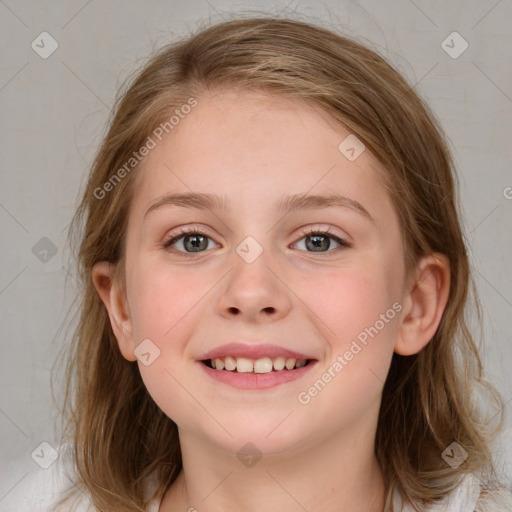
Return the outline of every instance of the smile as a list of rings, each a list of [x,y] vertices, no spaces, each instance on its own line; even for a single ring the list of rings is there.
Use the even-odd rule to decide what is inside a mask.
[[[259,358],[255,360],[244,357],[239,357],[225,356],[227,357],[211,359],[204,361],[211,369],[222,370],[240,373],[248,373],[263,374],[272,372],[292,370],[304,367],[308,364],[309,360],[280,356],[274,358],[266,357]]]
[[[303,360],[296,360],[292,358],[277,357],[273,360],[265,357],[256,360],[228,357],[214,359],[214,368],[211,359],[198,362],[199,365],[211,380],[241,390],[264,390],[288,383],[301,378],[313,368],[319,362],[313,359]],[[226,362],[229,367],[235,367],[232,371],[225,368]],[[284,360],[284,367],[276,370],[274,364],[279,368],[283,365]],[[258,373],[261,369],[266,371]],[[220,368],[224,364],[224,368]]]

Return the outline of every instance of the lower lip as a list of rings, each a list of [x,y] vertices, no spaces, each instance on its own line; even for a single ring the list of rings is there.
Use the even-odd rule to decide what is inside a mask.
[[[213,369],[201,362],[198,362],[208,376],[218,381],[239,389],[267,389],[296,380],[304,376],[315,365],[316,361],[310,361],[305,367],[292,370],[288,370],[274,371],[260,374],[252,373],[241,373],[234,371],[219,370]]]

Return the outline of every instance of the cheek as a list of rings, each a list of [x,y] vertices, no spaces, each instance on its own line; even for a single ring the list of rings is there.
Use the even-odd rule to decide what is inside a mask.
[[[309,304],[322,321],[315,323],[322,328],[322,334],[327,342],[328,357],[297,399],[307,416],[312,428],[335,430],[352,419],[378,410],[378,406],[393,354],[399,315],[402,308],[394,286],[390,286],[388,274],[377,264],[371,267],[365,265],[339,270],[320,282],[318,287],[309,287]]]
[[[334,270],[321,276],[316,277],[313,286],[311,280],[303,281],[302,289],[298,294],[306,299],[311,309],[321,320],[325,328],[324,333],[326,339],[331,340],[333,345],[343,345],[356,337],[359,333],[376,324],[379,331],[384,331],[383,320],[385,327],[392,326],[394,331],[396,312],[392,307],[399,298],[399,287],[394,285],[388,271],[378,264],[353,266]],[[386,316],[382,321],[381,315]]]
[[[320,377],[326,372],[325,381],[329,382],[322,393],[323,397],[317,402],[326,404],[330,403],[345,410],[366,406],[379,395],[386,379],[394,349],[398,326],[398,321],[401,309],[399,290],[400,280],[396,269],[391,270],[384,258],[379,261],[361,260],[359,264],[336,270],[316,281],[317,286],[305,283],[300,295],[308,298],[308,305],[321,320],[316,322],[326,342],[326,361],[320,370]],[[321,382],[317,388],[323,390],[323,386]]]
[[[149,365],[137,362],[141,376],[148,391],[157,405],[172,419],[178,423],[190,421],[190,416],[195,417],[201,413],[190,396],[199,394],[186,379],[193,363],[186,359],[187,343],[192,337],[201,312],[200,301],[212,285],[206,275],[190,271],[190,267],[181,269],[174,267],[171,271],[168,265],[153,261],[149,264],[141,260],[133,263],[129,282],[130,312],[133,326],[134,344],[138,344],[143,340],[152,340],[149,351],[158,354]],[[215,276],[211,276],[210,281],[215,282]]]
[[[152,261],[150,265],[142,261],[133,265],[129,291],[131,297],[130,304],[130,313],[132,318],[135,340],[135,344],[145,338],[150,338],[161,348],[177,348],[175,343],[169,344],[170,340],[182,339],[177,333],[182,332],[184,327],[190,324],[190,319],[194,314],[194,308],[211,287],[215,276],[208,277],[199,271],[191,272],[190,268],[171,268],[163,262]]]

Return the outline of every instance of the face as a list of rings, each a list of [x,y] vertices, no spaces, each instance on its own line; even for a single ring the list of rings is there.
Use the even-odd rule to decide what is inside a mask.
[[[143,355],[137,363],[148,391],[159,406],[180,428],[220,447],[235,451],[249,441],[265,453],[289,452],[311,446],[330,435],[351,428],[366,428],[375,419],[399,327],[404,284],[403,249],[398,219],[390,199],[376,172],[380,165],[368,150],[351,152],[349,143],[338,147],[351,133],[319,110],[305,103],[253,92],[218,92],[197,98],[198,104],[145,159],[137,172],[134,197],[129,215],[126,245],[126,321],[120,347],[126,358],[135,361],[134,350],[144,339]],[[211,369],[205,362],[214,350],[224,366],[230,365],[224,356],[234,358],[240,368],[259,360],[256,373]],[[201,205],[196,201],[171,201],[169,194],[193,194],[215,195],[218,204]],[[306,358],[308,363],[301,368],[257,372],[280,365],[285,360]],[[303,197],[310,196],[339,196],[337,201],[329,203]]]

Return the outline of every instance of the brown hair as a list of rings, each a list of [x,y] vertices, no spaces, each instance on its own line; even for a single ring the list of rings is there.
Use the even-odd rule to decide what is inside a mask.
[[[100,511],[144,511],[144,484],[149,474],[156,473],[160,494],[172,484],[182,467],[176,424],[159,409],[146,390],[136,364],[122,358],[105,309],[92,283],[91,268],[100,261],[122,264],[127,214],[132,198],[135,169],[119,180],[102,200],[97,193],[144,143],[153,130],[192,97],[200,99],[202,92],[215,88],[257,89],[312,102],[349,128],[382,163],[387,173],[382,177],[396,208],[404,237],[406,270],[410,271],[420,256],[440,252],[449,257],[451,287],[447,306],[435,336],[419,354],[407,357],[394,354],[383,393],[375,449],[387,485],[387,508],[392,509],[391,498],[395,488],[418,508],[442,498],[459,483],[465,473],[480,472],[483,486],[496,476],[489,447],[502,422],[501,407],[498,427],[492,433],[483,428],[484,421],[470,393],[475,383],[481,383],[501,406],[501,399],[496,390],[482,379],[482,366],[476,346],[464,319],[471,282],[469,265],[458,214],[454,166],[442,130],[430,109],[396,70],[374,51],[351,39],[302,21],[268,18],[231,20],[203,29],[196,34],[164,47],[149,61],[116,103],[113,119],[94,162],[83,197],[74,220],[74,232],[79,234],[78,265],[82,285],[80,315],[71,351],[65,400],[67,421],[64,438],[72,442],[79,480]],[[451,468],[440,455],[453,442],[459,443],[470,456],[459,468]]]

